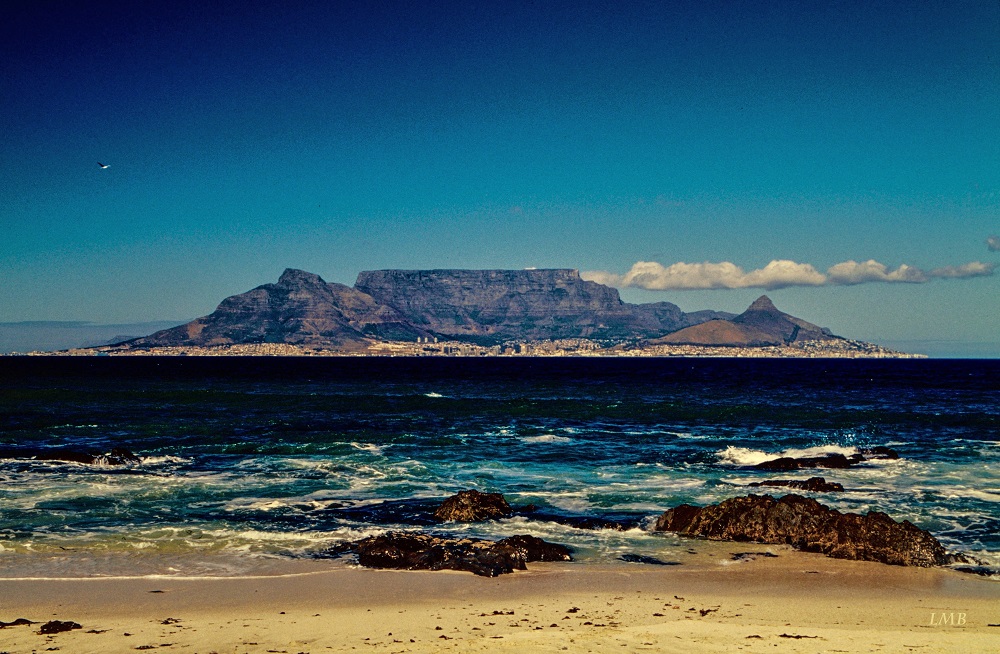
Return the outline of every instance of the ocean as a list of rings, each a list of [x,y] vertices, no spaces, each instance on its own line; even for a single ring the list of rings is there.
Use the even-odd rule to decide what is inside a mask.
[[[645,556],[675,562],[707,543],[650,531],[657,515],[680,503],[703,505],[750,492],[782,495],[785,489],[749,489],[749,482],[819,476],[844,485],[846,492],[810,495],[843,512],[881,511],[930,531],[950,549],[970,554],[991,566],[1000,565],[1000,360],[819,360],[797,359],[56,357],[3,357],[0,365],[0,577],[251,574],[285,562],[330,558],[331,565],[351,565],[335,555],[338,544],[391,530],[417,530],[447,535],[498,538],[526,532],[573,548],[576,564],[636,565],[621,559]],[[474,524],[436,524],[429,516],[444,498],[466,488],[501,493],[520,511],[513,518]],[[848,469],[765,473],[749,466],[771,458],[837,452],[848,455],[876,445],[896,449],[899,459],[869,461]],[[121,467],[24,459],[33,452],[61,449],[100,453],[124,446],[143,460]],[[615,523],[625,529],[587,528]]]

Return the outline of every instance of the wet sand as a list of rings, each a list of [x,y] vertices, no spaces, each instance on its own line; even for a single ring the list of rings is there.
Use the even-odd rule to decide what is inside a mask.
[[[0,628],[0,652],[132,652],[146,650],[185,652],[480,652],[634,652],[981,652],[1000,652],[1000,583],[947,570],[930,570],[834,560],[785,550],[780,556],[732,564],[665,566],[638,565],[530,564],[530,570],[490,579],[466,573],[364,570],[318,561],[296,563],[291,574],[276,576],[201,578],[158,577],[0,580],[0,622],[25,617],[39,624]],[[38,634],[41,624],[50,620],[77,622],[82,628],[51,635]],[[734,553],[749,548],[733,544]]]

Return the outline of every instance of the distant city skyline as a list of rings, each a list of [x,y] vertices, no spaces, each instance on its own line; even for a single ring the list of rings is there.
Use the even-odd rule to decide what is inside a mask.
[[[617,286],[626,302],[671,301],[685,310],[741,311],[764,292],[783,310],[849,337],[881,343],[948,343],[939,351],[1000,357],[1000,81],[1000,6],[995,2],[830,2],[512,3],[444,2],[108,2],[14,2],[0,22],[0,128],[1,322],[80,321],[118,325],[208,315],[223,298],[275,280],[287,266],[352,286],[359,271],[388,268],[575,268],[591,279]]]

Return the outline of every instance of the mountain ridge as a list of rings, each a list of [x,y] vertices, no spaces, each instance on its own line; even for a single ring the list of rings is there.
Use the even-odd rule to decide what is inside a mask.
[[[483,345],[578,338],[605,341],[747,346],[787,344],[809,340],[839,339],[827,330],[778,310],[767,296],[762,296],[740,315],[708,310],[686,313],[670,302],[633,304],[622,301],[617,289],[582,279],[576,269],[476,270],[455,269],[409,270],[390,269],[360,272],[354,287],[326,281],[313,273],[288,267],[276,281],[224,299],[213,313],[182,325],[127,342],[130,347],[211,346],[256,343],[279,343],[360,351],[373,343],[388,341],[453,340]]]

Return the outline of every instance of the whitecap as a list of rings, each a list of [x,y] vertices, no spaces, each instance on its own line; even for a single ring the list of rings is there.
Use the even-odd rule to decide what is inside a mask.
[[[571,442],[572,439],[564,436],[560,436],[552,434],[544,434],[544,435],[524,437],[519,438],[520,441],[526,443],[562,443]]]
[[[191,463],[194,459],[169,455],[157,456],[143,457],[141,462],[145,465],[178,464]]]
[[[358,450],[370,452],[378,454],[382,454],[384,448],[385,447],[369,443],[363,443],[351,442],[350,445]]]
[[[719,462],[723,464],[744,466],[757,464],[783,457],[796,458],[819,457],[832,454],[841,454],[848,457],[859,453],[858,448],[831,444],[826,444],[805,448],[791,448],[778,453],[742,447],[729,446],[715,454]]]

